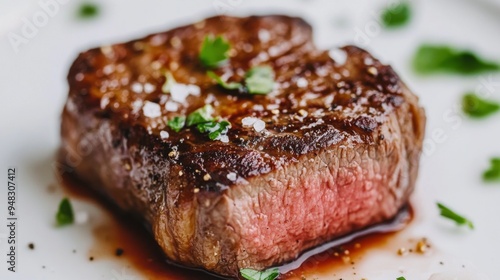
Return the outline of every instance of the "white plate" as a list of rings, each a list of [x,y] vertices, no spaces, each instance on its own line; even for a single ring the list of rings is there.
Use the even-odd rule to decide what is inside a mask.
[[[402,274],[408,279],[428,279],[434,273],[445,272],[448,276],[433,279],[498,279],[500,272],[500,219],[500,185],[486,185],[479,179],[491,156],[500,154],[500,114],[481,121],[472,121],[462,116],[458,108],[461,94],[468,90],[487,90],[491,97],[500,100],[500,78],[499,74],[470,77],[417,77],[410,71],[409,60],[416,47],[423,42],[437,42],[472,48],[485,56],[500,60],[500,10],[498,6],[463,0],[423,0],[414,3],[414,18],[408,27],[394,31],[386,31],[380,28],[376,17],[384,1],[284,1],[215,0],[211,1],[122,1],[116,0],[98,1],[103,13],[95,20],[79,21],[74,18],[78,3],[59,0],[44,23],[44,8],[36,1],[7,1],[0,2],[0,56],[1,128],[0,149],[2,174],[6,174],[7,166],[16,166],[18,171],[18,188],[17,273],[8,273],[6,261],[0,261],[0,279],[142,279],[141,272],[135,270],[124,260],[88,261],[88,251],[93,243],[92,227],[107,219],[97,207],[84,201],[74,200],[75,210],[89,212],[89,223],[58,229],[54,228],[54,213],[63,194],[59,187],[54,194],[47,191],[49,185],[58,185],[53,172],[54,156],[59,144],[59,127],[60,113],[68,91],[65,79],[70,64],[79,52],[91,47],[137,38],[156,31],[161,31],[220,12],[214,7],[224,2],[228,13],[240,15],[278,13],[304,16],[314,26],[316,43],[323,48],[351,43],[361,44],[384,62],[390,63],[420,98],[428,117],[427,136],[418,185],[413,200],[416,216],[410,227],[390,241],[386,248],[368,252],[354,269],[316,272],[311,269],[308,279],[394,279]],[[457,227],[438,216],[435,201],[441,201],[475,221],[476,229],[472,231]],[[427,237],[432,245],[432,254],[428,256],[413,255],[406,257],[397,256],[396,251],[399,246],[409,246],[409,239]],[[12,32],[20,35],[27,22],[39,21],[28,37],[16,48],[11,43]],[[3,225],[0,229],[0,259],[5,260],[7,252],[7,228]],[[6,223],[6,187],[2,186],[0,192],[0,221]],[[26,245],[35,242],[35,249],[30,251]],[[463,278],[452,278],[453,272]]]

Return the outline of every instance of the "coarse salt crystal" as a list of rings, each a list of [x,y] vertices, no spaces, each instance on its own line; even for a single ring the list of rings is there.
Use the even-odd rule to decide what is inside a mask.
[[[169,133],[166,131],[162,130],[161,132],[160,130],[160,136],[162,139],[166,139],[169,138]]]
[[[153,92],[156,88],[153,84],[149,83],[146,83],[144,86],[144,92],[148,94]]]
[[[268,52],[271,57],[273,57],[279,55],[280,51],[280,49],[278,47],[274,46],[270,48],[269,48]]]
[[[302,77],[298,79],[297,82],[298,83],[296,83],[299,88],[303,88],[307,87],[308,83],[308,81],[304,78]]]
[[[199,96],[200,94],[200,89],[198,86],[194,85],[188,85],[176,83],[171,86],[170,92],[172,97],[174,101],[182,103],[186,101],[187,96],[191,94],[192,95]]]
[[[142,93],[143,89],[143,88],[142,84],[135,82],[137,83],[133,83],[131,87],[132,91],[136,93]]]
[[[251,117],[246,117],[242,119],[242,123],[243,127],[249,127],[253,125],[254,125],[254,124],[258,119],[259,118]]]
[[[264,43],[265,43],[269,41],[271,36],[270,35],[269,31],[264,29],[260,29],[262,30],[259,30],[258,35],[260,41]]]
[[[279,109],[279,105],[277,104],[270,104],[265,107],[269,110]]]
[[[339,65],[344,65],[347,59],[347,55],[344,50],[339,49],[335,48],[336,49],[331,49],[328,54],[329,54],[330,58],[331,58]]]
[[[146,101],[142,109],[143,109],[143,112],[144,116],[151,118],[161,117],[161,108],[159,104],[148,101]]]
[[[264,109],[264,107],[262,106],[263,105],[257,104],[253,106],[253,110],[258,111],[263,111]]]
[[[84,74],[82,73],[78,73],[75,75],[75,79],[78,81],[82,81],[84,78]]]
[[[101,109],[105,109],[107,105],[108,105],[110,101],[108,97],[106,95],[102,97],[100,103],[100,105]]]
[[[260,132],[264,130],[265,128],[265,122],[259,119],[259,120],[256,121],[253,125],[253,127],[256,132]]]
[[[235,181],[237,178],[237,174],[233,172],[229,173],[228,173],[226,177],[230,180],[233,181]]]
[[[104,74],[108,75],[114,72],[115,68],[113,64],[108,64],[110,65],[105,65],[107,66],[103,67],[103,72]]]
[[[142,101],[138,99],[138,100],[133,101],[132,104],[132,111],[134,114],[138,112],[141,108],[143,104],[143,102]]]
[[[171,101],[167,101],[165,104],[165,109],[168,111],[173,112],[177,111],[179,107],[178,103]]]

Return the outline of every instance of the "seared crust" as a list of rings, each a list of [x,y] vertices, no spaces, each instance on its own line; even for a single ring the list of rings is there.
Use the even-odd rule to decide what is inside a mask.
[[[140,214],[151,224],[157,240],[169,258],[193,266],[200,266],[224,275],[235,275],[241,267],[262,268],[292,259],[304,250],[334,237],[389,218],[404,204],[414,187],[424,131],[425,117],[416,97],[410,93],[390,66],[384,65],[363,50],[353,46],[344,47],[333,53],[316,49],[312,42],[310,26],[301,19],[279,16],[237,18],[226,16],[210,18],[198,23],[126,43],[93,49],[79,55],[68,75],[70,93],[63,115],[62,133],[64,150],[70,154],[88,137],[92,148],[75,168],[77,175],[90,182],[124,209]],[[303,166],[306,161],[324,158],[326,163],[334,165],[331,153],[338,150],[338,168],[344,168],[342,161],[349,158],[349,150],[360,155],[359,160],[376,162],[388,170],[365,176],[369,179],[387,176],[376,183],[387,183],[387,187],[376,195],[391,196],[388,208],[362,223],[350,223],[337,232],[327,229],[317,229],[321,236],[306,238],[293,249],[284,241],[282,249],[288,251],[260,258],[261,252],[247,252],[250,241],[240,240],[244,236],[232,216],[241,192],[252,192],[251,187],[263,192],[266,183],[283,173]],[[276,88],[268,95],[247,96],[221,89],[206,74],[206,69],[199,64],[198,55],[202,40],[207,34],[224,35],[232,44],[230,62],[216,70],[217,74],[227,76],[230,81],[240,81],[245,71],[255,65],[270,65],[276,73]],[[232,126],[228,133],[229,143],[213,141],[193,129],[185,129],[177,133],[166,127],[166,121],[176,116],[187,114],[207,103],[213,105],[216,116],[229,120]],[[178,102],[178,111],[166,111],[165,104],[173,98],[162,92],[165,71],[170,71],[178,83],[196,85],[201,89],[198,96],[188,96],[184,102]],[[250,115],[266,122],[266,129],[261,132],[242,126],[242,119]],[[153,118],[145,116],[142,109],[145,101],[161,104],[161,116]],[[170,133],[166,140],[159,137],[162,130]],[[304,180],[290,183],[299,186]]]

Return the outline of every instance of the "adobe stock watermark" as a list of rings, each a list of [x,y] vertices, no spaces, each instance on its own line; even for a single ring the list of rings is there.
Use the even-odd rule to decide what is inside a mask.
[[[427,135],[423,142],[423,156],[429,157],[435,153],[438,146],[443,144],[448,141],[450,132],[458,130],[463,124],[465,117],[462,111],[462,104],[456,103],[450,108],[443,112],[442,116],[445,126],[435,128]],[[496,90],[500,89],[500,79],[491,75],[479,77],[479,82],[474,89],[474,93],[481,98],[487,99],[492,97]]]
[[[55,17],[59,13],[61,6],[67,4],[70,0],[39,0],[38,3],[39,8],[30,18],[26,17],[21,17],[22,24],[21,28],[16,32],[9,32],[7,36],[10,44],[16,54],[19,53],[21,46],[28,44],[31,40],[37,36],[41,28],[45,27],[49,23],[51,18]]]
[[[372,39],[380,35],[383,29],[383,26],[381,14],[382,9],[387,9],[392,11],[396,14],[404,6],[400,4],[407,2],[409,0],[389,0],[386,5],[375,11],[371,11],[370,14],[371,19],[365,23],[362,28],[358,27],[359,26],[354,27],[354,42],[359,45],[365,47],[371,43]]]
[[[215,0],[212,4],[218,16],[219,15],[223,15],[233,11],[237,8],[243,4],[244,0]]]

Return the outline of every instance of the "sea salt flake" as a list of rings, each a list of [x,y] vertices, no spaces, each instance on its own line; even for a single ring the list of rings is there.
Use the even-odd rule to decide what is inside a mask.
[[[148,94],[154,92],[154,91],[156,88],[153,84],[149,83],[146,83],[144,86],[144,92]]]
[[[236,181],[237,177],[237,174],[233,172],[229,173],[228,173],[226,177],[230,180],[232,181]]]
[[[148,101],[146,101],[142,109],[143,109],[143,115],[149,118],[153,118],[160,117],[161,115],[161,108],[159,104]]]
[[[259,120],[256,121],[253,125],[253,127],[256,132],[260,132],[264,130],[265,128],[265,122],[259,119]]]
[[[200,89],[198,86],[194,85],[188,85],[177,83],[176,83],[171,86],[170,92],[173,100],[177,102],[182,103],[186,101],[187,96],[192,95],[199,96],[200,94]]]
[[[141,93],[143,92],[143,88],[142,84],[136,82],[132,84],[131,88],[133,92],[137,93]]]
[[[179,108],[179,104],[175,102],[171,101],[167,101],[165,104],[165,108],[167,111],[174,112],[178,110]]]
[[[160,130],[160,135],[161,139],[165,139],[169,138],[169,133],[166,131],[162,130],[161,132]]]
[[[229,141],[229,139],[227,135],[220,135],[217,140],[218,140],[224,143],[228,143]]]
[[[296,83],[299,88],[303,88],[307,87],[308,83],[308,81],[304,78],[302,77],[298,79]]]
[[[258,37],[261,42],[265,43],[269,41],[271,37],[271,36],[268,30],[262,29],[260,29],[258,33]]]
[[[243,127],[249,127],[253,125],[258,121],[258,118],[252,117],[246,117],[242,119],[242,123]]]
[[[328,54],[329,54],[330,58],[331,58],[339,65],[343,65],[346,63],[347,59],[347,55],[344,50],[339,49],[337,48],[333,48],[335,49],[331,49]]]

